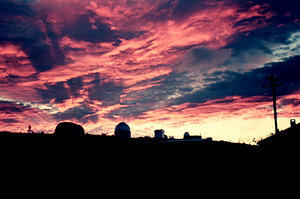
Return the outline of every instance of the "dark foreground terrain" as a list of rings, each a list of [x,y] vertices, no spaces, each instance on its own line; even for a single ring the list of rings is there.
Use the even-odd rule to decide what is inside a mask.
[[[30,179],[33,173],[45,179],[43,176],[59,178],[67,174],[73,178],[78,180],[78,176],[92,177],[97,176],[97,180],[109,179],[115,183],[122,179],[129,182],[133,176],[137,176],[145,181],[158,183],[163,179],[167,181],[178,182],[180,176],[195,178],[192,182],[200,182],[205,183],[204,176],[210,176],[214,174],[215,178],[209,177],[214,183],[221,178],[225,179],[229,182],[233,175],[240,176],[244,179],[254,179],[259,181],[262,172],[266,179],[270,170],[271,176],[274,174],[269,168],[278,168],[282,164],[290,168],[283,171],[289,171],[294,160],[296,161],[300,147],[298,143],[299,130],[294,129],[290,136],[290,131],[282,132],[282,135],[276,135],[260,141],[257,145],[251,145],[221,141],[212,141],[208,140],[200,141],[190,141],[166,139],[159,140],[151,138],[141,138],[123,139],[119,137],[111,136],[98,136],[94,135],[72,136],[57,136],[53,134],[23,134],[4,132],[0,133],[0,164],[8,169],[1,170],[4,172],[8,170],[18,171],[18,174],[25,174],[29,176],[25,179]],[[287,158],[290,153],[294,155],[292,159]],[[13,174],[5,172],[9,175]]]
[[[103,154],[105,150],[107,152],[116,151],[117,154],[126,153],[126,149],[134,153],[141,153],[146,151],[146,150],[161,156],[181,153],[199,156],[213,153],[217,154],[240,153],[282,152],[297,153],[300,151],[300,146],[299,142],[300,138],[300,126],[299,124],[271,136],[258,142],[257,145],[251,145],[238,143],[234,143],[222,141],[213,141],[209,140],[197,141],[173,139],[155,139],[147,137],[145,138],[136,138],[126,139],[114,136],[92,135],[86,134],[79,136],[57,136],[54,134],[29,134],[4,132],[0,132],[0,145],[2,153],[6,151],[17,151],[21,152],[28,151],[36,152],[65,150],[74,151]]]
[[[184,158],[189,157],[193,159],[196,159],[215,154],[248,153],[256,153],[260,152],[260,148],[256,145],[251,145],[221,141],[188,141],[172,139],[161,139],[161,140],[150,138],[138,138],[124,139],[119,137],[111,136],[88,135],[68,137],[58,136],[51,134],[22,134],[3,132],[0,135],[0,146],[2,152],[13,152],[16,154],[40,153],[43,157],[46,154],[58,154],[60,157],[62,153],[66,153],[66,157],[76,155],[91,156],[99,158],[101,157],[108,156],[123,158],[127,156],[131,156],[138,157],[138,159],[152,158],[167,159],[176,159],[179,157]]]
[[[160,149],[166,149],[187,150],[196,151],[203,154],[213,152],[221,153],[228,152],[254,152],[252,153],[262,152],[262,148],[257,145],[251,145],[238,143],[234,143],[222,141],[188,141],[173,139],[167,139],[139,138],[123,139],[118,137],[112,136],[88,135],[73,137],[61,137],[50,134],[25,134],[5,132],[0,132],[0,143],[2,147],[6,146],[6,149],[19,149],[26,150],[26,148],[34,148],[37,150],[42,150],[52,148],[56,149],[60,147],[73,147],[85,149],[91,149],[96,150],[104,147],[107,148],[120,149],[136,147],[137,148],[146,148],[155,150]]]

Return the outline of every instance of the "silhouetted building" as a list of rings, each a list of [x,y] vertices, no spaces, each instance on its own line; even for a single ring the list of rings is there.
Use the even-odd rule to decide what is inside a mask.
[[[74,136],[81,136],[85,135],[85,133],[83,127],[74,123],[68,122],[63,122],[58,124],[55,130],[54,135],[59,136],[67,136],[65,137]]]
[[[164,130],[162,129],[160,130],[156,130],[154,131],[155,135],[154,138],[157,139],[164,139],[165,137]]]
[[[197,136],[199,135],[191,135],[187,132],[185,132],[183,138],[184,139],[170,139],[166,141],[162,141],[164,142],[173,143],[181,143],[198,142],[211,142],[214,140],[210,137],[206,138],[203,139],[201,135]]]
[[[187,132],[184,133],[184,138],[182,139],[186,140],[190,140],[201,141],[202,140],[202,136],[201,135],[199,136],[192,136]]]
[[[206,138],[202,138],[202,137],[201,135],[197,136],[199,135],[192,135],[192,136],[188,133],[190,132],[185,132],[183,138],[182,142],[183,141],[189,141],[187,142],[191,141],[193,142],[197,141],[195,142],[200,141],[212,141],[214,140],[210,137]]]
[[[115,136],[116,136],[124,138],[129,139],[131,138],[131,134],[130,127],[124,122],[122,122],[118,124],[115,129]]]
[[[295,127],[296,125],[296,120],[295,119],[291,119],[290,121],[291,127]]]

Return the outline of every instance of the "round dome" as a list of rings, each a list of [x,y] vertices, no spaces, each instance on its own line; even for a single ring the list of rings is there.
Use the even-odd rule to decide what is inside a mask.
[[[118,124],[115,129],[115,132],[122,132],[120,131],[124,132],[122,131],[130,132],[130,127],[124,122],[122,122]]]
[[[118,124],[115,129],[115,135],[120,137],[129,138],[130,138],[131,134],[130,127],[124,122],[122,122]]]

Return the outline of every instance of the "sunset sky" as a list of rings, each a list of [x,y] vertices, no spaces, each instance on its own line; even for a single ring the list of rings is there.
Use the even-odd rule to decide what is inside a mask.
[[[300,2],[295,0],[127,0],[0,0],[0,131],[26,132],[29,123],[34,131],[52,133],[60,121],[71,121],[82,125],[87,133],[113,135],[114,127],[123,120],[131,127],[133,137],[152,136],[155,129],[164,129],[167,135],[182,138],[184,132],[220,140],[249,143],[254,138],[263,138],[274,131],[271,90],[261,87],[269,82],[265,78],[273,71],[283,84],[278,90],[278,121],[280,130],[289,127],[289,119],[294,118],[300,123]]]

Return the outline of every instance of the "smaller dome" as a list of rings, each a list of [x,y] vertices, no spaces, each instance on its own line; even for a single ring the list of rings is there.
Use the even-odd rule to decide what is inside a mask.
[[[190,134],[187,132],[184,133],[184,138],[186,138],[190,137]]]

